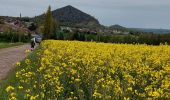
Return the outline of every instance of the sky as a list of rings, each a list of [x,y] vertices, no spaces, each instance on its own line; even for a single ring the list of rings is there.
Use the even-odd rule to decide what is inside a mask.
[[[132,28],[157,28],[170,29],[170,0],[0,0],[0,16],[15,16],[15,17],[20,15],[21,12],[22,16],[26,16],[31,17],[39,15],[47,11],[48,6],[51,5],[52,9],[53,10],[69,5],[71,5],[81,10],[82,11],[87,13],[93,16],[97,19],[98,19],[100,23],[107,26],[117,24],[127,27]]]

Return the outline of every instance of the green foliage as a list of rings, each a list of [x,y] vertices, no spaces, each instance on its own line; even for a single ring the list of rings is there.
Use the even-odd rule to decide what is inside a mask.
[[[13,32],[10,32],[6,33],[0,33],[0,42],[29,42],[30,41],[30,37],[28,33],[28,35],[21,33]]]
[[[56,31],[57,26],[56,22],[53,18],[52,15],[51,8],[50,5],[45,16],[44,29],[44,31],[43,34],[44,32],[43,39],[51,39],[53,35]]]
[[[0,19],[0,24],[4,24],[3,20]]]
[[[19,21],[29,22],[32,20],[28,17],[23,17],[19,19],[21,20]]]
[[[21,65],[20,67],[16,67],[12,70],[11,70],[6,79],[0,82],[0,100],[8,100],[8,95],[5,89],[6,89],[6,88],[9,84],[13,84],[16,88],[17,87],[21,84],[18,84],[18,78],[17,80],[15,73],[16,75],[16,72],[25,68],[29,68],[26,66],[26,63],[27,62],[23,61],[22,60]],[[38,57],[37,52],[40,51],[36,49],[33,53],[30,54],[32,55],[30,55],[26,58],[31,60],[31,62],[35,61],[37,63],[32,63],[32,66],[36,66],[38,61],[36,60],[38,59],[37,55]],[[19,98],[23,98],[21,97],[24,95],[20,95],[23,93],[19,93],[19,97],[18,96],[19,100],[23,100]],[[32,67],[35,69],[31,69],[33,70],[37,69],[36,68],[37,67]]]
[[[55,34],[53,39],[62,40],[71,40],[88,41],[95,41],[109,43],[125,43],[132,44],[137,43],[144,44],[155,45],[159,45],[161,43],[166,43],[170,44],[170,34],[135,34],[137,35],[133,34],[119,34],[109,35],[95,34],[79,33],[70,33],[62,32],[58,32]]]
[[[2,48],[6,48],[14,46],[22,45],[24,43],[0,43],[0,50]]]
[[[37,25],[35,23],[31,23],[31,25],[27,28],[31,31],[35,31],[37,29]]]

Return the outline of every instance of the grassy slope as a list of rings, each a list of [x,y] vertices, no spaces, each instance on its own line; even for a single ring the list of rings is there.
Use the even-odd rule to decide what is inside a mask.
[[[25,44],[23,43],[0,43],[0,49],[5,48],[16,46]]]

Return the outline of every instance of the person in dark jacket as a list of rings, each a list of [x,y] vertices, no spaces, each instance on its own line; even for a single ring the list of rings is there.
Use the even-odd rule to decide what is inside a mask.
[[[31,39],[31,51],[33,51],[35,47],[36,43],[36,41],[35,37]]]

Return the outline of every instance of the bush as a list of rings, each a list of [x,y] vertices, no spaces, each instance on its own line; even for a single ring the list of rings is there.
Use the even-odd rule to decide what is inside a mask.
[[[4,22],[1,18],[0,20],[0,24],[4,24]]]
[[[0,33],[0,42],[29,42],[30,40],[30,36],[22,33],[16,33],[12,32],[14,33],[8,32],[10,33]]]
[[[159,45],[161,43],[166,43],[170,44],[170,34],[139,34],[135,35],[129,34],[112,34],[108,35],[94,34],[80,33],[76,32],[78,33],[68,33],[62,32],[58,32],[54,34],[53,39],[62,40],[71,40],[88,41],[93,41],[109,43],[125,43],[132,44],[137,43],[142,44],[155,45]]]

